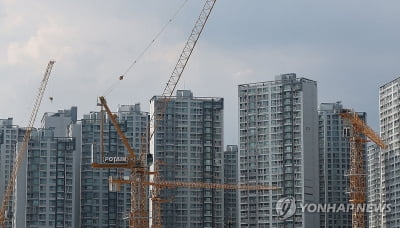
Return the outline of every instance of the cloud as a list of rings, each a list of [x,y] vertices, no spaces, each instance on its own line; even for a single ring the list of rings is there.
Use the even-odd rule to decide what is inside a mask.
[[[50,23],[39,28],[33,36],[29,38],[26,42],[11,42],[8,47],[7,56],[7,63],[15,65],[18,64],[24,65],[30,62],[36,64],[45,62],[50,59],[54,59],[61,60],[67,56],[73,54],[73,48],[67,43],[70,39],[71,34],[75,34],[72,30],[64,26],[60,26],[54,23]]]
[[[2,28],[4,32],[10,31],[15,29],[24,24],[25,20],[25,18],[21,15],[16,15],[6,14],[3,19],[0,25]]]
[[[238,71],[233,73],[233,77],[236,78],[243,78],[254,73],[255,72],[251,69],[244,69],[240,71]]]

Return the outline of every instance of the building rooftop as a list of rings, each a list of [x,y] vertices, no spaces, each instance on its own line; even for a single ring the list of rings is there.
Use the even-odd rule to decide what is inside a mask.
[[[0,126],[12,126],[13,124],[13,118],[10,118],[6,119],[0,119]]]
[[[259,86],[262,85],[268,85],[276,83],[282,83],[282,81],[294,81],[292,80],[300,81],[304,81],[317,83],[316,81],[309,79],[301,77],[302,78],[297,78],[297,75],[294,73],[287,73],[285,74],[277,75],[275,76],[275,80],[261,82],[247,83],[243,84],[239,84],[239,87]]]

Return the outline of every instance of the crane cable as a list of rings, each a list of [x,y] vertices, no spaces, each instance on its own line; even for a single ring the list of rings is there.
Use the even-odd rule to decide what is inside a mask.
[[[151,47],[159,37],[163,34],[166,29],[176,18],[189,0],[184,0],[182,3],[172,16],[168,21],[155,36],[150,42],[143,50],[134,60],[125,71],[123,74],[118,77],[119,80],[112,84],[104,93],[104,97],[110,94],[120,82],[122,80],[123,80],[126,75],[136,64],[144,55]]]

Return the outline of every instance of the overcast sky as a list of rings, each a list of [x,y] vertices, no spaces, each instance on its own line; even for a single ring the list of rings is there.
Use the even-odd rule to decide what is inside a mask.
[[[237,84],[273,80],[275,75],[294,72],[299,76],[318,81],[319,102],[331,102],[342,101],[345,106],[368,112],[368,122],[378,131],[378,87],[400,76],[399,70],[400,50],[400,0],[337,0],[333,1],[303,0],[218,0],[214,10],[183,76],[178,89],[192,89],[195,96],[225,97],[225,144],[237,144]],[[37,90],[49,60],[56,60],[38,119],[46,112],[52,112],[78,105],[79,115],[99,110],[96,99],[110,87],[154,37],[185,0],[114,0],[60,1],[38,0],[33,1],[11,0],[0,0],[0,75],[1,79],[0,98],[0,118],[14,117],[15,123],[23,126],[27,124]],[[112,109],[116,110],[119,104],[132,104],[140,102],[144,111],[149,111],[149,99],[154,95],[160,95],[170,75],[204,2],[203,0],[189,0],[179,15],[142,58],[107,98]],[[49,96],[55,97],[50,103]]]

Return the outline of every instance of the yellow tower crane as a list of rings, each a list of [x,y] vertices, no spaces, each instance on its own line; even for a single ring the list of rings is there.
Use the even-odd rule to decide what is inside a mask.
[[[147,201],[147,190],[149,185],[154,186],[158,189],[162,187],[179,187],[231,189],[249,189],[258,188],[264,190],[275,190],[275,187],[259,186],[257,187],[249,186],[224,185],[205,183],[164,182],[158,182],[150,181],[150,176],[157,173],[149,171],[149,166],[152,161],[152,156],[148,150],[148,144],[149,140],[155,133],[157,126],[151,124],[160,122],[167,108],[168,103],[172,96],[191,55],[217,0],[206,0],[205,4],[186,43],[175,67],[162,94],[164,101],[159,113],[151,116],[147,129],[142,136],[140,155],[137,156],[135,152],[130,146],[126,137],[123,133],[115,117],[108,106],[105,97],[99,97],[102,108],[106,111],[120,138],[128,152],[127,162],[119,164],[108,164],[92,163],[92,168],[121,168],[130,170],[131,175],[128,180],[122,179],[114,179],[110,178],[110,184],[130,184],[131,188],[131,209],[129,215],[129,228],[143,228],[149,226],[149,217]],[[156,218],[157,222],[152,227],[161,227],[161,220]],[[104,122],[102,116],[102,123]]]
[[[127,158],[128,162],[125,164],[105,164],[93,163],[92,168],[123,168],[131,170],[130,184],[131,186],[131,209],[129,217],[129,223],[131,228],[139,228],[148,227],[147,196],[147,186],[142,184],[149,180],[149,168],[148,161],[153,160],[148,150],[148,138],[152,137],[154,131],[150,133],[150,129],[157,129],[149,124],[158,120],[162,115],[152,116],[145,134],[142,135],[140,155],[137,156],[130,146],[126,138],[122,132],[116,120],[108,106],[104,97],[100,97],[101,106],[105,108],[112,123],[116,129],[119,136],[127,149],[129,154]],[[216,2],[216,0],[207,0],[184,47],[173,71],[163,92],[162,96],[168,101],[170,100],[177,85],[200,36],[209,17]],[[166,109],[167,101],[163,109]]]
[[[387,146],[383,141],[359,116],[356,112],[349,110],[344,110],[340,115],[351,127],[349,136],[350,138],[350,168],[349,172],[350,186],[350,202],[353,206],[352,217],[352,228],[365,228],[365,212],[361,209],[365,206],[366,200],[366,184],[367,180],[364,161],[365,157],[365,143],[367,142],[366,137],[385,150]]]
[[[31,133],[38,113],[39,108],[41,104],[42,100],[49,78],[52,69],[55,61],[49,61],[37,95],[35,101],[30,117],[29,122],[24,135],[21,147],[19,149],[14,162],[12,172],[10,176],[0,211],[0,225],[4,226],[7,219],[8,219],[7,210],[9,208],[9,204],[14,191],[17,177],[20,166],[25,157],[27,151]]]

